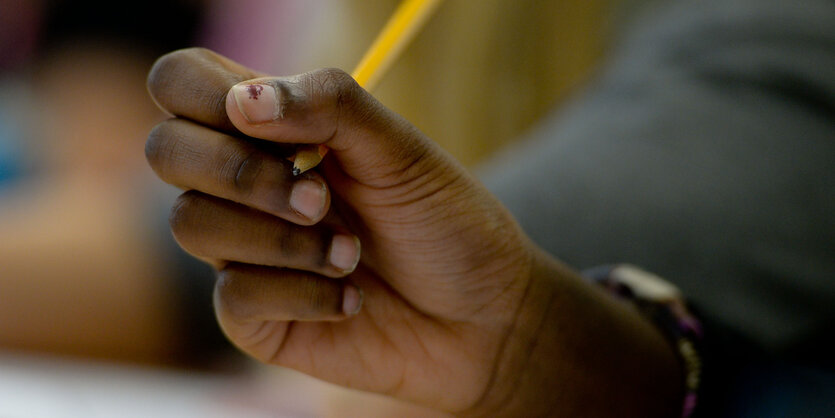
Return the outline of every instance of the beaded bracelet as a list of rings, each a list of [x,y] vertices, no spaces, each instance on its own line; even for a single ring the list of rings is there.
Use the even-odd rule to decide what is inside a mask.
[[[610,293],[621,299],[634,303],[641,313],[653,322],[669,340],[678,354],[685,372],[684,388],[685,392],[681,417],[686,418],[691,417],[696,406],[702,366],[700,347],[703,336],[701,323],[690,311],[681,293],[675,286],[659,277],[633,266],[622,264],[595,268],[583,272],[585,277],[604,288]]]

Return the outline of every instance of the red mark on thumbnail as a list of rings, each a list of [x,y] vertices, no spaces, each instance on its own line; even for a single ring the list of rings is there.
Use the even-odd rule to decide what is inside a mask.
[[[249,98],[253,100],[258,100],[258,95],[259,97],[263,90],[263,86],[252,84],[254,85],[249,85],[247,86],[247,90],[249,94]]]

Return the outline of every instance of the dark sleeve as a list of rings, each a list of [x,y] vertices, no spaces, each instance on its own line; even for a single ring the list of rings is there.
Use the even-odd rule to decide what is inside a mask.
[[[522,146],[484,165],[482,180],[499,196],[538,245],[578,268],[622,261],[638,265],[673,281],[700,308],[706,323],[706,339],[717,364],[763,369],[757,363],[799,364],[832,373],[835,347],[831,326],[835,321],[835,92],[835,2],[828,0],[705,0],[680,2],[644,21],[613,58],[610,66],[579,100],[547,118]],[[821,396],[835,397],[835,380],[829,380]],[[719,380],[735,379],[729,368]]]

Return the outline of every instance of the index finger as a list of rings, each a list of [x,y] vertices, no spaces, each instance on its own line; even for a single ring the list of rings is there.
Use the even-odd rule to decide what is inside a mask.
[[[208,127],[230,133],[239,133],[227,116],[225,103],[227,93],[232,86],[243,81],[264,75],[232,61],[207,49],[201,48],[190,48],[175,51],[160,57],[151,68],[147,81],[147,88],[152,98],[162,109],[175,116],[189,119]]]

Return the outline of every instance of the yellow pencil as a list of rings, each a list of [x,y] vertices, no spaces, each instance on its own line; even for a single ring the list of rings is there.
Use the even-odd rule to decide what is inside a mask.
[[[359,84],[369,91],[374,89],[379,81],[392,64],[426,22],[441,0],[403,0],[352,73],[352,75]]]
[[[403,0],[355,69],[351,74],[361,86],[370,91],[374,88],[387,70],[414,37],[442,0]],[[320,145],[306,145],[300,146],[292,159],[294,163],[293,174],[298,175],[318,165],[327,152],[327,147]]]

